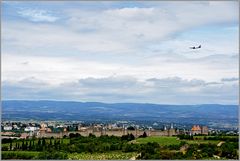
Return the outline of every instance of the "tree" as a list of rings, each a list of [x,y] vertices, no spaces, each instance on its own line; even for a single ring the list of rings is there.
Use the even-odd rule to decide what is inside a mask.
[[[29,146],[29,150],[33,149],[32,148],[32,140],[30,140]]]
[[[75,137],[76,135],[74,133],[70,133],[69,135],[70,139]]]
[[[93,134],[91,133],[90,132],[89,137],[95,138],[97,137]]]
[[[14,149],[17,149],[17,143],[16,141]]]
[[[22,150],[26,150],[25,149],[24,139],[22,142]]]
[[[145,133],[145,130],[143,134],[138,137],[142,138],[146,138],[147,136],[146,131]]]
[[[10,142],[10,150],[12,150],[12,142]]]
[[[28,146],[28,142],[26,140],[25,150],[27,150]]]
[[[147,137],[147,135],[145,131],[144,130],[143,137],[143,138]]]
[[[41,140],[39,138],[38,142],[38,146],[41,146]]]
[[[221,146],[222,154],[221,156],[224,157],[231,159],[233,159],[237,157],[237,155],[236,150],[238,150],[234,148],[234,144],[230,142],[226,142]]]
[[[67,159],[67,154],[63,152],[59,152],[55,151],[51,152],[46,151],[44,152],[39,153],[38,158],[39,159],[46,159],[44,160],[49,159],[47,160],[52,159]]]
[[[129,141],[136,139],[135,138],[135,136],[131,133],[129,136]]]
[[[42,138],[42,146],[45,147],[46,143],[45,138]]]
[[[126,129],[129,130],[134,130],[136,129],[132,126],[130,126]]]
[[[82,134],[77,133],[75,135],[77,138],[82,136],[80,135]]]

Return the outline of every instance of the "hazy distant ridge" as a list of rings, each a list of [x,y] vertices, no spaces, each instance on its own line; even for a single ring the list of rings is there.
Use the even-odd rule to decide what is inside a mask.
[[[2,102],[2,119],[33,119],[50,120],[54,119],[71,120],[111,119],[115,119],[146,120],[151,120],[184,119],[205,119],[203,120],[212,119],[238,119],[238,105],[220,105],[216,104],[202,105],[165,105],[153,104],[131,103],[115,103],[107,104],[109,103],[91,102],[82,102],[60,101],[23,101],[10,100]]]

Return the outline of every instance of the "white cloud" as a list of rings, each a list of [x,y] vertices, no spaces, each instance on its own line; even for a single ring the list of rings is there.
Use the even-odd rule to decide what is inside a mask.
[[[234,89],[238,88],[237,82],[230,84],[222,82],[206,82],[202,80],[192,79],[194,80],[186,80],[178,77],[174,77],[159,79],[154,78],[142,81],[140,81],[133,77],[107,77],[103,78],[89,78],[76,80],[75,82],[68,82],[55,86],[50,85],[47,87],[45,83],[40,82],[36,79],[30,78],[21,81],[9,82],[3,82],[3,93],[4,99],[8,99],[12,97],[19,99],[27,99],[30,94],[32,99],[66,99],[86,101],[115,102],[140,102],[144,103],[149,102],[153,103],[176,104],[207,104],[211,103],[230,104],[237,104],[238,92]],[[17,85],[21,83],[21,86]]]
[[[30,21],[37,22],[54,22],[59,19],[58,17],[54,16],[47,11],[46,10],[30,9],[23,9],[19,11],[18,10],[18,14],[23,17],[29,19]]]
[[[154,45],[163,49],[167,52],[168,45],[172,50],[181,51],[179,45],[188,49],[188,46],[197,43],[190,39],[186,40],[178,39],[178,45],[174,46],[176,43],[172,41],[172,37],[181,32],[185,32],[190,29],[204,25],[231,22],[236,22],[238,15],[233,11],[238,9],[232,6],[232,3],[218,3],[211,5],[208,3],[201,5],[193,3],[176,3],[171,3],[167,6],[137,7],[130,7],[101,10],[92,10],[66,9],[62,11],[65,17],[68,17],[65,22],[58,24],[40,24],[36,25],[29,23],[24,23],[18,22],[18,26],[13,22],[3,23],[3,39],[9,40],[9,44],[22,50],[38,49],[44,53],[51,55],[54,54],[48,50],[58,50],[65,51],[85,52],[126,54],[131,53],[142,53]],[[204,41],[194,40],[204,44],[209,50],[213,51],[229,53],[238,49],[238,42],[232,44],[223,37],[221,42],[216,42],[215,39],[220,37],[213,37],[212,41],[208,39]],[[51,17],[52,15],[45,11],[27,9],[26,15],[33,15],[38,12],[40,13],[35,15],[45,15]],[[199,37],[209,36],[205,34]],[[205,44],[212,44],[208,46]],[[167,46],[165,50],[163,47]],[[223,33],[219,35],[225,35]],[[193,39],[199,39],[195,37]]]
[[[34,76],[37,79],[46,81],[50,84],[59,84],[68,81],[90,77],[99,78],[114,76],[126,76],[133,77],[139,80],[143,80],[151,78],[155,78],[160,79],[166,77],[180,77],[184,79],[201,79],[205,81],[219,81],[224,78],[238,77],[238,63],[235,57],[225,55],[221,56],[217,55],[210,56],[197,59],[190,59],[183,57],[179,57],[170,54],[158,55],[151,57],[139,57],[135,56],[127,58],[123,57],[117,57],[114,59],[104,58],[106,59],[84,59],[81,57],[68,57],[64,56],[60,57],[15,55],[11,54],[4,54],[2,57],[2,80],[20,80]]]
[[[221,81],[221,79],[238,78],[238,44],[237,29],[231,25],[238,22],[237,7],[232,3],[218,2],[214,3],[206,2],[202,3],[176,2],[154,3],[155,5],[148,3],[143,7],[126,7],[102,9],[95,10],[91,9],[86,10],[77,8],[78,3],[73,3],[77,6],[67,6],[57,17],[49,11],[32,9],[26,9],[19,11],[20,15],[31,21],[40,23],[26,22],[21,19],[4,21],[2,28],[2,78],[7,84],[29,89],[31,85],[35,86],[34,81],[39,86],[43,86],[44,90],[34,96],[43,98],[39,95],[51,91],[52,97],[74,99],[78,98],[97,100],[112,99],[118,102],[123,98],[127,101],[165,102],[175,99],[182,103],[181,100],[193,94],[193,102],[206,102],[215,101],[223,99],[221,95],[212,91],[230,92],[225,101],[235,102],[235,92],[230,81]],[[203,48],[199,50],[189,50],[189,46],[202,44]],[[60,87],[67,85],[63,90],[65,94],[61,96]],[[213,25],[222,30],[216,30],[207,27]],[[208,99],[206,91],[214,93]],[[177,89],[170,88],[167,90],[168,86],[176,87]],[[22,88],[20,93],[25,93]],[[198,101],[196,96],[201,96]],[[41,23],[42,22],[53,22],[51,23]],[[61,18],[61,22],[56,21]],[[132,95],[134,90],[136,95]]]

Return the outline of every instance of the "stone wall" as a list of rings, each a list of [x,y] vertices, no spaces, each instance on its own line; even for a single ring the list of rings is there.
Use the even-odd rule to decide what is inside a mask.
[[[85,130],[77,131],[73,132],[69,132],[51,133],[43,132],[39,133],[38,137],[53,137],[57,138],[65,136],[63,135],[69,136],[70,133],[78,133],[83,136],[89,136],[89,134],[93,134],[97,136],[98,137],[102,135],[106,135],[111,136],[111,135],[115,136],[119,136],[120,137],[123,135],[132,134],[136,137],[140,137],[138,136],[143,135],[144,132],[146,132],[147,136],[170,136],[177,135],[175,129],[163,130],[165,131],[157,130],[128,130],[124,129],[110,130],[99,130],[87,129]]]

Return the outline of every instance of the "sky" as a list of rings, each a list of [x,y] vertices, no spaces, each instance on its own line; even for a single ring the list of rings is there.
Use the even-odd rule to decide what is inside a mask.
[[[2,18],[1,45],[2,100],[65,100],[89,102],[104,102],[108,103],[123,102],[168,104],[238,104],[239,78],[239,38],[238,1],[194,1],[190,2],[162,1],[139,1],[125,2],[115,1],[89,2],[83,1],[75,2],[59,1],[45,2],[8,2],[2,1]],[[188,47],[202,45],[201,49],[193,50]]]

